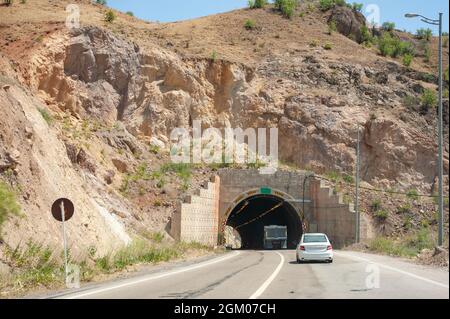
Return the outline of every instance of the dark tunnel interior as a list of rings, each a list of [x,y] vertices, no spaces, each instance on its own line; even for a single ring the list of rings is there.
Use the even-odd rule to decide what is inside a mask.
[[[291,204],[276,196],[270,195],[256,195],[256,196],[248,198],[239,203],[233,210],[228,218],[227,225],[232,227],[238,231],[242,241],[242,245],[241,249],[255,249],[260,250],[264,249],[264,226],[287,226],[287,249],[295,249],[302,235],[302,222],[296,210]]]

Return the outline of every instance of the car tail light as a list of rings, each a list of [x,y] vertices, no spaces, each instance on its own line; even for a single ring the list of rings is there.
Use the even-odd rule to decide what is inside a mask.
[[[305,251],[305,249],[306,251],[305,246],[300,246],[300,250],[303,251]]]
[[[328,245],[327,248],[327,250],[333,250],[333,247],[330,245]]]

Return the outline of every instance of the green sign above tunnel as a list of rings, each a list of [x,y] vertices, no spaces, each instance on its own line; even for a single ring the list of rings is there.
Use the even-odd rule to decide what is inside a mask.
[[[272,189],[270,188],[264,187],[260,189],[260,193],[264,195],[271,195],[272,193]]]

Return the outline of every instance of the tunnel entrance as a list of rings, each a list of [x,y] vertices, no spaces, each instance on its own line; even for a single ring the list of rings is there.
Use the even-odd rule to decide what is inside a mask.
[[[273,195],[258,195],[248,198],[240,202],[232,211],[227,220],[227,225],[233,228],[239,233],[241,240],[241,249],[264,249],[264,226],[287,226],[287,249],[295,249],[302,235],[302,221],[297,211],[292,205],[281,198]]]

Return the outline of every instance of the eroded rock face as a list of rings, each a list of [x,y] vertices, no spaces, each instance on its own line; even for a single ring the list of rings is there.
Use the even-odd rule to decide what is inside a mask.
[[[339,32],[344,35],[351,38],[360,43],[362,41],[361,36],[361,31],[362,27],[366,25],[366,19],[363,14],[359,12],[343,6],[335,6],[331,13],[330,17],[328,22],[334,21],[336,23],[336,27]]]
[[[139,152],[133,142],[134,137],[147,137],[165,141],[175,127],[191,128],[193,120],[201,120],[203,127],[280,128],[279,148],[281,160],[322,173],[332,170],[353,174],[355,167],[355,151],[357,126],[364,127],[363,136],[364,179],[370,183],[399,184],[427,189],[435,182],[435,167],[433,155],[434,139],[431,129],[433,118],[425,118],[413,110],[404,109],[402,101],[406,95],[418,96],[423,88],[420,74],[392,62],[380,61],[371,66],[349,64],[341,60],[330,60],[319,53],[315,56],[298,54],[287,57],[280,55],[266,57],[256,70],[227,61],[183,58],[155,45],[153,49],[144,52],[135,45],[97,28],[83,28],[74,33],[54,38],[34,61],[31,72],[39,79],[35,86],[60,104],[60,109],[69,109],[77,116],[97,119],[112,124],[119,120],[124,124],[123,134],[103,134],[102,138],[113,147]],[[341,32],[357,37],[365,21],[361,14],[347,8],[336,7],[331,14]],[[127,171],[120,163],[119,171]],[[400,117],[397,110],[404,114]]]
[[[13,84],[8,91],[0,90],[0,103],[2,107],[2,115],[0,119],[0,164],[7,160],[7,169],[13,164],[15,170],[10,182],[16,187],[22,187],[23,191],[18,199],[21,205],[22,216],[12,218],[6,221],[2,236],[7,244],[14,248],[25,244],[30,237],[35,243],[49,244],[60,248],[61,239],[60,226],[50,214],[50,208],[54,200],[61,197],[71,198],[77,208],[74,217],[66,226],[70,235],[70,243],[71,251],[77,254],[85,251],[86,247],[93,245],[97,247],[100,254],[105,254],[110,251],[130,242],[131,240],[124,225],[117,222],[110,213],[113,209],[127,211],[126,203],[118,199],[117,195],[108,192],[105,186],[98,182],[95,176],[78,169],[73,163],[77,163],[89,170],[90,159],[70,144],[65,144],[37,110],[45,108],[41,101],[28,90],[18,84]],[[0,76],[0,86],[3,84]]]

